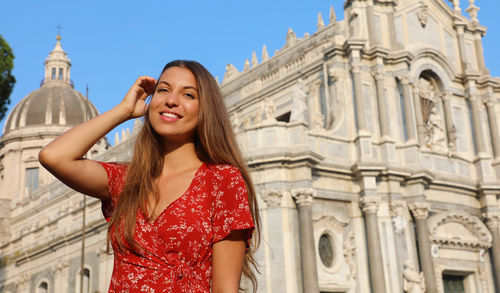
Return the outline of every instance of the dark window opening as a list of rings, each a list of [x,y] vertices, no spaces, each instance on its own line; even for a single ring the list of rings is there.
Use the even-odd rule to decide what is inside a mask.
[[[290,122],[291,111],[289,111],[277,117],[276,118],[277,121],[286,122]]]

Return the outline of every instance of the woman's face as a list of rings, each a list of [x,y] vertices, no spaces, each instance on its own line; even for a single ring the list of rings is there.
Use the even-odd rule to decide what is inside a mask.
[[[149,107],[149,119],[154,130],[160,135],[168,140],[182,142],[193,141],[198,119],[199,103],[199,95],[195,77],[190,70],[182,67],[171,67],[163,72],[158,82],[157,88],[152,97]]]

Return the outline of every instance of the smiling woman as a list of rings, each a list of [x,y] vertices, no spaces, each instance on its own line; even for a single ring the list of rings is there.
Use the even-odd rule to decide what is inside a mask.
[[[163,70],[158,81],[151,77],[139,77],[126,95],[122,102],[109,111],[70,130],[45,147],[39,154],[40,162],[57,177],[75,190],[101,199],[104,216],[108,222],[108,243],[112,246],[115,259],[109,292],[237,292],[242,274],[252,282],[256,291],[256,280],[252,268],[256,265],[253,254],[259,239],[260,223],[256,198],[252,182],[236,142],[216,81],[204,67],[197,62],[180,60],[168,63]],[[137,138],[132,159],[128,164],[98,162],[82,158],[96,142],[115,126],[127,120],[144,115],[144,125]],[[146,98],[152,95],[149,105]]]

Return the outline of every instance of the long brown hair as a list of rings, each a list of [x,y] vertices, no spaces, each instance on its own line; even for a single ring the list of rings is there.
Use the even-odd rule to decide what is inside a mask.
[[[198,122],[194,141],[196,153],[200,160],[209,164],[228,164],[238,168],[245,182],[251,211],[256,229],[249,247],[246,253],[243,268],[243,275],[251,281],[255,292],[257,287],[256,277],[253,269],[258,271],[256,262],[253,255],[260,242],[260,219],[256,196],[252,180],[237,143],[231,125],[218,85],[214,78],[202,65],[194,61],[176,60],[168,63],[163,69],[161,74],[171,67],[181,67],[190,70],[195,77],[198,89],[200,106],[198,116]],[[108,250],[111,239],[117,243],[119,249],[137,252],[141,250],[140,246],[134,239],[136,214],[138,207],[146,214],[146,204],[151,194],[158,203],[159,193],[155,181],[161,174],[164,159],[160,136],[152,128],[147,111],[144,117],[144,124],[136,139],[133,156],[127,170],[124,189],[110,220],[108,228]]]

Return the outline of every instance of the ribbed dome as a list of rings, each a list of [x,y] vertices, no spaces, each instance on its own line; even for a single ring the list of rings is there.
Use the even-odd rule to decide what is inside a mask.
[[[54,85],[40,88],[27,95],[23,100],[18,103],[12,112],[8,116],[4,129],[4,135],[13,130],[33,126],[71,126],[76,125],[92,118],[98,115],[97,109],[81,94],[70,87]]]
[[[80,93],[73,89],[73,84],[70,77],[71,62],[61,45],[61,38],[58,34],[56,38],[57,41],[54,48],[49,54],[44,63],[45,67],[45,76],[41,88],[32,92],[17,104],[12,112],[8,116],[5,124],[3,133],[4,137],[9,133],[15,130],[22,129],[23,135],[36,134],[27,129],[33,127],[34,132],[39,131],[43,128],[45,132],[54,125],[53,130],[59,132],[65,129],[88,120],[98,115],[97,109]]]

